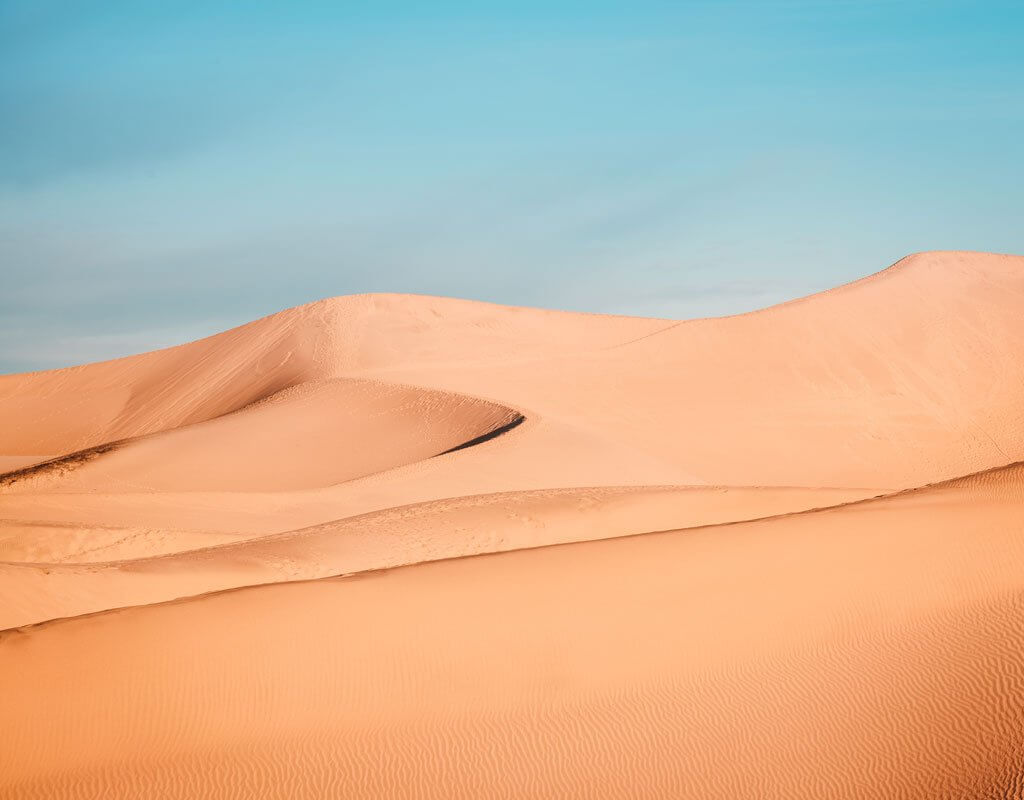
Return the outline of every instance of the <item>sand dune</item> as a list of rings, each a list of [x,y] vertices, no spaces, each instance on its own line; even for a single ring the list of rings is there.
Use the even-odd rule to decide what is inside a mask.
[[[852,285],[748,315],[681,322],[533,310],[418,296],[371,295],[337,298],[289,310],[198,342],[109,362],[0,379],[0,630],[1,797],[1024,797],[1024,514],[1024,357],[1024,257],[926,252]]]
[[[120,441],[100,458],[85,457],[71,468],[59,459],[7,477],[11,493],[45,490],[66,493],[112,490],[124,492],[286,490],[335,485],[438,455],[512,423],[520,417],[514,410],[473,398],[370,381],[337,379],[324,382],[307,382],[276,393],[256,403],[212,419],[137,438]]]
[[[67,530],[50,526],[12,526],[6,548],[6,563],[0,563],[0,578],[10,597],[0,613],[0,629],[132,605],[147,604],[247,585],[337,576],[443,559],[570,542],[600,539],[682,527],[699,527],[829,505],[863,496],[857,490],[653,487],[647,488],[545,490],[448,499],[374,512],[298,530],[261,536],[137,529],[91,530],[74,537]]]

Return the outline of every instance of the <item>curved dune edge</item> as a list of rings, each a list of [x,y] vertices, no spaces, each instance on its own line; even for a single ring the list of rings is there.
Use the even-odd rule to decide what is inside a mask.
[[[336,485],[486,442],[514,428],[525,419],[521,413],[511,408],[470,396],[375,380],[337,378],[302,383],[275,393],[241,409],[210,419],[154,434],[105,443],[0,476],[0,485],[7,493],[125,491],[146,492],[291,490]]]
[[[1024,488],[1024,464],[1016,463],[956,479],[880,495],[861,489],[813,489],[798,487],[604,487],[512,493],[447,499],[380,511],[302,529],[142,558],[74,563],[0,562],[8,603],[0,617],[0,630],[37,625],[59,619],[175,600],[253,586],[355,575],[434,561],[606,539],[689,531],[832,512],[885,502],[916,502],[946,497],[968,488],[1007,485]]]
[[[706,797],[816,797],[1019,797],[1024,729],[1024,617],[1021,613],[1024,538],[1019,535],[1020,466],[990,472],[987,478],[823,510],[726,525],[446,560],[348,578],[253,587],[172,603],[123,610],[1,634],[0,679],[20,685],[5,709],[8,737],[2,797],[137,796],[188,797],[199,785],[270,797],[345,793],[394,797],[478,797],[483,786],[490,795]],[[52,673],[57,662],[77,676],[74,684],[55,694]],[[109,721],[84,738],[75,732],[97,717]]]
[[[753,487],[602,487],[587,489],[545,490],[447,499],[369,513],[308,528],[154,556],[108,562],[76,563],[0,562],[6,602],[0,617],[0,630],[133,605],[143,605],[250,585],[312,579],[386,569],[429,561],[645,533],[652,530],[726,523],[863,498],[866,490]]]
[[[595,487],[587,489],[545,490],[447,499],[364,514],[303,529],[259,536],[186,532],[113,530],[117,542],[137,536],[171,536],[174,543],[198,542],[201,546],[162,554],[106,561],[97,559],[75,562],[0,561],[8,602],[0,618],[0,630],[40,624],[52,620],[266,584],[337,577],[440,560],[587,541],[737,524],[833,511],[865,504],[1006,482],[1024,486],[1024,464],[1018,463],[912,489],[880,494],[863,489],[813,489],[801,487]]]

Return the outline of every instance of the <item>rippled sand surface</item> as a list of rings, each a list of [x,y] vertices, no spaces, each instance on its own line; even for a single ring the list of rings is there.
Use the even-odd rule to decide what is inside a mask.
[[[109,362],[0,379],[0,798],[403,797],[1024,798],[1024,467],[1024,257],[925,252],[854,284],[755,313],[726,318],[680,321],[585,315],[398,294],[342,297],[292,309],[198,342]]]

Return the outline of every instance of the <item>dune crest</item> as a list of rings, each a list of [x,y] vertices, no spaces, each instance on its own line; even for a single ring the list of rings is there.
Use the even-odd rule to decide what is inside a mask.
[[[1024,257],[960,252],[919,253],[860,281],[749,314],[680,321],[549,311],[414,295],[356,295],[292,308],[197,342],[106,362],[0,378],[0,686],[9,687],[0,708],[0,797],[569,797],[1024,797],[1024,577],[1024,351]]]

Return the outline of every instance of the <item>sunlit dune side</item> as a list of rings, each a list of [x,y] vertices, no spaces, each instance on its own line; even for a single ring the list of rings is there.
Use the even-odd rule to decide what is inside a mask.
[[[68,466],[59,460],[20,471],[8,481],[11,493],[45,491],[72,493],[113,490],[118,492],[287,490],[331,486],[438,455],[512,423],[522,416],[511,409],[471,397],[363,380],[337,380],[301,383],[232,413],[162,432],[117,442],[108,452],[81,451],[86,455]]]
[[[746,315],[679,321],[556,312],[403,294],[339,297],[287,310],[197,342],[108,362],[0,378],[0,772],[0,797],[591,797],[1024,798],[1024,514],[1024,257],[924,252],[850,285]]]
[[[846,502],[864,495],[858,490],[672,487],[548,490],[457,498],[383,510],[284,533],[260,535],[130,529],[89,529],[86,534],[48,526],[10,525],[11,532],[0,540],[0,579],[9,597],[0,613],[0,630],[80,614],[164,601],[247,585],[320,578],[384,569],[435,560],[686,527],[713,525]]]
[[[0,637],[0,685],[19,687],[5,705],[5,796],[315,797],[644,796],[667,797],[1019,797],[1024,724],[1024,621],[1021,592],[1024,534],[1018,502],[1022,472],[1015,468],[966,487],[943,487],[788,517],[437,562],[349,579],[281,584],[58,622]]]

